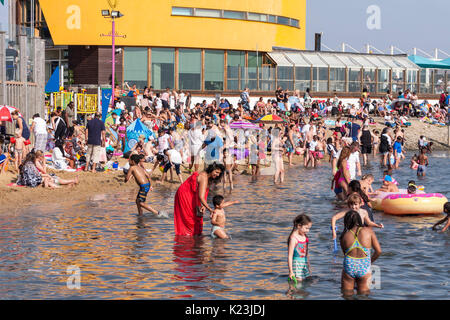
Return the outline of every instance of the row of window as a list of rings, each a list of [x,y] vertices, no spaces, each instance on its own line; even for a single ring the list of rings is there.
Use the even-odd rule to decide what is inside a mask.
[[[227,50],[227,62],[225,66],[224,50],[205,50],[204,63],[203,89],[209,91],[223,91],[226,87],[228,91],[242,90],[246,87],[253,91],[274,91],[277,85],[290,91],[297,89],[304,91],[309,88],[317,92],[360,92],[365,86],[371,92],[384,92],[390,88],[395,93],[406,88],[423,93],[440,93],[446,89],[446,78],[450,78],[450,73],[440,70],[420,69],[420,89],[417,85],[419,75],[417,70],[411,70],[387,69],[362,68],[307,67],[279,66],[275,68],[263,64],[264,53],[248,52],[246,64],[244,51]],[[183,90],[202,90],[202,61],[200,49],[178,49],[178,86],[175,85],[175,48],[151,48],[151,85],[158,90],[168,87]],[[148,48],[126,47],[124,61],[124,80],[141,88],[148,86]],[[225,77],[224,66],[228,75]]]
[[[287,17],[264,14],[251,12],[237,11],[226,10],[210,9],[199,8],[179,7],[172,7],[172,16],[186,16],[203,17],[216,18],[231,19],[244,20],[264,22],[278,24],[300,28],[299,24],[299,20]]]

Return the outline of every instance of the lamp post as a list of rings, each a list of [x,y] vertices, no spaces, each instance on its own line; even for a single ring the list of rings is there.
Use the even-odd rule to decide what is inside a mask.
[[[111,105],[113,105],[115,96],[115,37],[119,37],[126,38],[126,35],[120,35],[116,34],[115,27],[115,19],[118,18],[122,17],[123,15],[120,11],[116,11],[102,10],[101,12],[103,17],[112,19],[112,30],[111,34],[102,34],[99,36],[111,36],[112,38],[112,90]]]

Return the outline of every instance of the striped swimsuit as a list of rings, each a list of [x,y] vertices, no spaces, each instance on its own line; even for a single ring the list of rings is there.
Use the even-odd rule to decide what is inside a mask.
[[[304,242],[299,241],[297,244],[294,249],[293,256],[293,271],[295,275],[295,276],[298,280],[302,280],[310,276],[310,272],[309,272],[307,256],[308,246],[309,241],[307,237],[306,238]]]

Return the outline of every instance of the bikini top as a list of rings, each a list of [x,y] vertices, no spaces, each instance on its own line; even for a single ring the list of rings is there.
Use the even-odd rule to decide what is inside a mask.
[[[349,258],[357,259],[361,259],[370,258],[370,249],[363,247],[360,243],[358,239],[358,235],[361,228],[358,228],[356,235],[352,230],[348,230],[354,235],[354,239],[355,239],[353,243],[345,252],[345,256],[348,256],[349,252],[354,249],[358,248],[362,250],[366,256],[367,257],[359,258],[351,257]]]
[[[302,258],[306,257],[308,244],[309,243],[309,239],[306,237],[305,241],[298,241],[294,249],[293,257]]]

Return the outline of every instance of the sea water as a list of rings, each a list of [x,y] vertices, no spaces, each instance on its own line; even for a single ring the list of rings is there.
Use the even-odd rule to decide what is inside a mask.
[[[169,219],[161,219],[149,213],[139,218],[135,204],[136,191],[94,195],[87,200],[59,202],[20,209],[14,213],[2,212],[0,216],[0,299],[285,299],[341,299],[340,284],[343,257],[341,249],[334,255],[330,226],[332,215],[341,209],[330,188],[331,170],[328,162],[324,161],[317,169],[304,169],[302,165],[290,167],[286,166],[286,179],[282,185],[274,185],[272,176],[261,176],[255,182],[247,175],[235,175],[235,190],[231,193],[220,188],[216,191],[225,195],[226,200],[241,200],[240,204],[226,208],[227,229],[233,240],[211,240],[209,215],[205,215],[203,237],[175,237],[173,223],[173,200],[178,185],[158,186],[148,195],[147,202],[159,210],[163,209],[169,213]],[[391,216],[376,211],[375,221],[384,224],[385,229],[374,229],[384,252],[374,265],[376,277],[369,299],[449,299],[450,234],[433,232],[430,227],[444,216]],[[298,290],[289,290],[287,260],[287,238],[292,228],[292,220],[300,213],[308,214],[313,222],[309,236],[310,242],[309,256],[314,280],[306,283]],[[431,156],[426,178],[417,179],[415,171],[409,169],[409,156],[393,174],[403,188],[411,178],[425,187],[427,192],[439,192],[450,198],[449,166],[449,153],[438,152]],[[371,158],[369,166],[363,167],[363,174],[372,173],[375,177],[374,187],[381,186],[382,172],[378,159]],[[338,230],[342,230],[342,219],[338,224]]]

